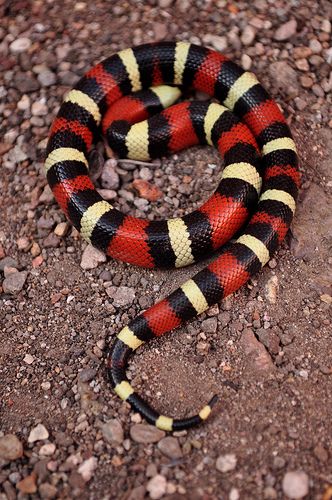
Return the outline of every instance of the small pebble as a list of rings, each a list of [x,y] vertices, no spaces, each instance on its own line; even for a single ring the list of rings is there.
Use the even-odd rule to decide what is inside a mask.
[[[124,439],[124,432],[121,424],[117,419],[113,419],[104,423],[101,428],[103,435],[104,439],[110,444],[113,445],[121,445]]]
[[[96,248],[89,244],[84,250],[82,256],[80,265],[82,269],[86,270],[90,270],[96,268],[101,263],[106,262],[106,255]]]
[[[20,292],[23,288],[27,278],[27,271],[24,271],[20,272],[10,273],[2,283],[3,291],[10,294],[14,295]]]
[[[95,457],[91,457],[82,462],[78,469],[78,472],[82,477],[85,482],[89,482],[92,477],[94,471],[97,467],[98,463],[96,458]]]
[[[274,39],[278,41],[284,41],[289,39],[296,34],[297,28],[297,23],[295,19],[291,19],[291,20],[285,23],[279,27],[276,31],[274,35]]]
[[[34,361],[34,357],[32,355],[28,354],[26,354],[23,359],[23,363],[24,362],[29,365],[32,365]]]
[[[178,459],[182,457],[182,451],[177,438],[171,436],[167,436],[159,441],[157,447],[158,445],[158,448],[163,454],[172,459]]]
[[[138,443],[143,443],[145,444],[150,443],[154,443],[159,441],[165,437],[165,432],[161,430],[154,426],[146,424],[135,424],[130,429],[130,435],[133,440]]]
[[[166,493],[167,483],[166,478],[159,474],[155,476],[147,483],[147,484],[146,488],[149,493],[150,498],[153,500],[157,500],[161,498]]]
[[[33,443],[37,441],[44,440],[48,439],[49,435],[49,433],[46,428],[43,424],[39,424],[31,430],[29,435],[28,438],[28,443]]]
[[[284,494],[291,499],[301,499],[306,496],[309,492],[309,479],[306,473],[302,471],[293,471],[291,472],[287,472],[284,477],[282,483],[282,487]]]
[[[18,54],[24,52],[25,52],[29,49],[31,45],[31,41],[30,39],[26,37],[22,37],[15,40],[10,44],[10,51],[14,54]]]
[[[49,456],[53,455],[56,449],[56,446],[52,443],[47,443],[40,447],[39,454],[41,456]]]
[[[244,29],[242,33],[241,38],[242,43],[246,46],[248,46],[252,44],[254,40],[256,35],[256,31],[255,30],[252,26],[248,25],[244,28]]]
[[[231,471],[235,469],[237,463],[237,459],[235,455],[236,454],[225,454],[227,455],[223,455],[219,456],[216,462],[216,469],[221,472],[224,473]]]
[[[0,459],[11,461],[22,457],[23,453],[23,446],[19,439],[15,435],[11,434],[8,434],[0,437]]]

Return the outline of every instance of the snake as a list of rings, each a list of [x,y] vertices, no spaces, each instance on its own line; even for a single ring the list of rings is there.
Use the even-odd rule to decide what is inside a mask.
[[[293,219],[300,182],[299,163],[296,147],[287,122],[279,106],[269,95],[253,73],[243,69],[224,55],[210,48],[183,41],[165,41],[145,44],[121,50],[91,68],[67,94],[51,127],[46,152],[45,169],[48,182],[61,209],[86,241],[109,256],[142,267],[177,268],[198,262],[202,258],[216,254],[210,263],[169,295],[142,312],[126,325],[108,345],[106,370],[114,391],[149,423],[164,431],[181,431],[201,423],[208,418],[217,400],[216,394],[196,415],[183,418],[175,418],[159,413],[134,390],[126,374],[129,361],[135,351],[146,342],[161,336],[195,317],[237,290],[266,264],[285,237]],[[124,214],[100,196],[89,175],[89,155],[102,134],[111,149],[121,157],[145,161],[170,154],[196,144],[215,146],[223,157],[224,169],[218,186],[209,199],[193,212],[169,220],[151,221]],[[189,100],[176,103],[180,92],[190,90],[210,95],[211,101]]]

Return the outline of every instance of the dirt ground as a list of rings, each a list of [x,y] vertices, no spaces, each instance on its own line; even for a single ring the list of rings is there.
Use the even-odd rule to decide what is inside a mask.
[[[327,0],[192,1],[188,0],[106,1],[0,0],[0,153],[2,161],[0,187],[0,500],[19,498],[102,499],[235,500],[304,498],[316,500],[332,499],[332,334],[331,295],[332,273],[332,59],[331,30],[332,4]],[[111,337],[135,315],[169,293],[204,264],[177,271],[144,270],[93,255],[64,218],[48,190],[43,173],[44,150],[49,127],[65,93],[88,68],[111,53],[135,44],[162,39],[187,40],[216,47],[254,72],[281,105],[289,121],[301,159],[302,186],[295,219],[287,239],[270,262],[248,285],[189,324],[139,350],[129,369],[133,385],[162,413],[180,417],[197,411],[214,392],[220,396],[212,417],[201,427],[169,437],[147,425],[114,395],[105,377],[104,352]],[[181,215],[204,201],[215,188],[222,163],[213,149],[196,147],[155,163],[151,169],[117,163],[106,187],[114,204],[125,212],[156,219]],[[159,200],[149,203],[132,188],[133,179],[142,179],[161,190]]]

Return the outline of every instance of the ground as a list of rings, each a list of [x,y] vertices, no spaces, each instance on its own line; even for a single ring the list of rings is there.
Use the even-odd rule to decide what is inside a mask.
[[[168,0],[96,2],[0,0],[1,103],[0,265],[0,499],[31,498],[138,499],[149,498],[222,500],[305,498],[319,500],[332,499],[332,345],[331,330],[332,236],[331,199],[332,177],[332,89],[331,4],[328,0],[314,1],[255,0],[251,2]],[[189,324],[141,349],[129,367],[132,382],[161,412],[183,417],[200,408],[214,392],[220,399],[208,423],[170,438],[149,427],[114,395],[105,376],[104,352],[111,337],[140,311],[166,295],[196,270],[192,268],[174,271],[142,270],[92,254],[65,220],[47,188],[43,172],[44,150],[49,127],[66,91],[97,61],[127,46],[167,38],[205,44],[221,50],[255,73],[284,109],[301,156],[302,185],[295,219],[288,237],[269,264],[248,285]],[[110,199],[125,212],[157,219],[185,213],[204,201],[216,186],[222,164],[214,150],[197,146],[147,168],[111,162],[103,181]],[[144,179],[163,193],[155,203],[144,200],[132,186],[133,179]]]

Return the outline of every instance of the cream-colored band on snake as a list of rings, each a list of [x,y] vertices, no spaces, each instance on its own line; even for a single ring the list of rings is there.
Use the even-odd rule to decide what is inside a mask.
[[[203,294],[197,284],[191,279],[186,282],[180,287],[194,308],[197,312],[197,314],[200,314],[209,308],[209,306]]]
[[[267,248],[259,239],[251,235],[245,234],[241,236],[240,236],[236,242],[236,243],[240,243],[246,246],[252,250],[263,266],[267,263],[270,258],[269,250]]]

